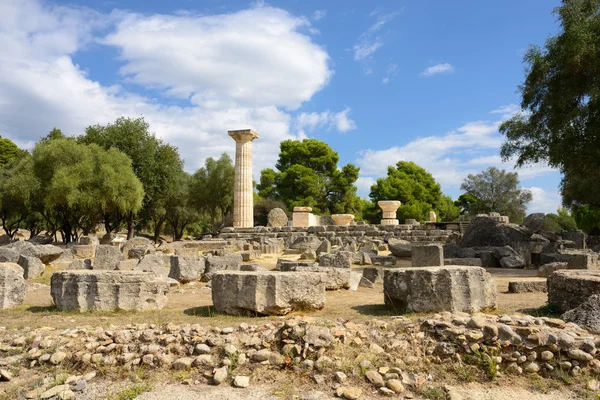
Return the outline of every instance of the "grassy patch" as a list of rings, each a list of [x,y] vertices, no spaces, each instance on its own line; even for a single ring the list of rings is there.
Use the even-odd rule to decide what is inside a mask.
[[[434,387],[425,387],[418,389],[417,393],[424,398],[430,400],[449,400],[449,396],[444,388],[439,386]]]
[[[147,392],[151,390],[151,384],[147,382],[141,382],[139,383],[135,383],[130,385],[116,393],[112,394],[107,397],[108,400],[132,400],[136,398],[142,394],[142,393]]]

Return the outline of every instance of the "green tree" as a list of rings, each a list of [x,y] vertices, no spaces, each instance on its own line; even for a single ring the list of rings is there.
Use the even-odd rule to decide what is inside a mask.
[[[206,211],[210,216],[210,222],[212,230],[216,230],[218,225],[224,221],[226,214],[231,212],[233,208],[235,169],[231,158],[224,152],[217,161],[211,157],[206,159],[205,166],[194,173],[191,183],[191,191],[193,194],[192,206],[199,212]],[[216,220],[219,216],[220,220]]]
[[[574,218],[570,214],[568,210],[564,208],[559,208],[556,214],[552,213],[546,214],[544,219],[543,230],[550,232],[555,232],[577,230],[577,224]]]
[[[598,78],[600,69],[600,0],[563,0],[562,5],[554,9],[562,28],[558,34],[547,39],[543,47],[531,46],[523,59],[527,66],[525,82],[520,86],[522,111],[501,125],[500,130],[507,138],[500,151],[505,160],[516,156],[517,165],[545,162],[551,166],[560,169],[563,174],[561,189],[565,204],[582,206],[588,204],[600,208],[600,191],[597,183],[600,179],[600,82]]]
[[[26,224],[27,219],[33,211],[33,201],[39,187],[39,183],[34,175],[33,164],[31,157],[27,157],[19,161],[13,161],[4,169],[0,170],[0,216],[4,230],[9,237],[13,238],[15,233]]]
[[[131,160],[134,173],[142,183],[145,194],[141,214],[145,221],[152,223],[155,233],[154,235],[157,239],[166,219],[166,200],[174,188],[176,178],[182,171],[183,163],[176,148],[155,137],[150,131],[148,123],[142,118],[133,119],[121,117],[114,122],[105,126],[97,125],[87,127],[85,134],[78,137],[78,142],[88,144],[94,143],[106,149],[115,148],[126,154]],[[117,227],[123,219],[127,221],[128,237],[133,237],[136,224],[136,213],[131,211],[124,215],[104,214],[105,227],[108,232]]]
[[[130,159],[117,149],[104,150],[96,145],[85,145],[69,139],[56,139],[38,144],[34,147],[32,159],[35,177],[40,184],[38,210],[50,224],[56,221],[66,243],[76,239],[81,230],[85,235],[92,229],[106,212],[127,213],[136,213],[142,205],[143,193],[142,185],[133,172]]]
[[[301,141],[295,140],[288,140],[281,142],[279,158],[276,164],[276,170],[266,169],[261,172],[260,182],[257,186],[260,197],[283,201],[289,210],[296,206],[311,206],[315,212],[324,214],[347,213],[355,214],[360,213],[361,207],[360,199],[356,194],[356,188],[355,183],[358,178],[359,168],[349,163],[338,170],[339,155],[324,142],[314,139],[305,139]]]
[[[173,233],[173,240],[180,240],[184,235],[188,226],[198,222],[200,218],[199,214],[192,205],[195,197],[191,189],[192,185],[192,175],[182,171],[176,175],[174,185],[175,190],[171,191],[165,202],[166,206],[166,212],[165,217],[169,224]]]
[[[9,139],[0,137],[0,168],[4,168],[9,162],[20,159],[28,155],[26,151],[21,149],[13,142]]]
[[[517,172],[512,173],[493,167],[489,167],[488,169],[476,175],[470,174],[465,179],[460,188],[476,200],[471,206],[471,212],[476,214],[480,213],[497,212],[503,215],[507,215],[512,222],[520,222],[525,216],[527,205],[532,199],[531,191],[521,188]]]
[[[39,143],[44,143],[48,142],[52,140],[61,139],[65,139],[66,137],[62,132],[61,130],[54,127],[49,133],[46,137],[40,139]]]
[[[600,228],[600,209],[586,205],[584,206],[579,206],[573,207],[572,213],[574,218],[577,223],[578,228],[582,230],[587,233],[589,233],[596,228]]]
[[[443,196],[441,187],[430,173],[413,162],[400,161],[394,166],[388,166],[387,177],[377,179],[376,184],[371,186],[370,197],[375,205],[379,200],[398,200],[402,203],[397,213],[398,219],[402,221],[406,219],[428,220],[430,211],[435,211],[440,215],[442,209],[444,214],[453,215],[460,211],[455,206],[453,211],[448,210],[448,199]],[[381,211],[377,211],[380,219]]]

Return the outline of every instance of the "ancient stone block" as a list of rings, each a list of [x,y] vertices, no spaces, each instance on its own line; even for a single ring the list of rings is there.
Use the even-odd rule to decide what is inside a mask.
[[[139,259],[128,259],[124,260],[118,262],[117,269],[119,271],[131,271],[135,269],[139,263]]]
[[[558,270],[549,276],[547,281],[548,287],[548,302],[556,306],[561,313],[565,312],[579,306],[590,296],[596,294],[600,294],[600,271],[592,270]]]
[[[120,251],[118,247],[110,245],[100,245],[96,247],[94,260],[93,265],[93,270],[114,270],[117,268],[119,261],[124,260],[125,258],[124,254]]]
[[[41,261],[41,260],[35,257],[30,257],[21,255],[19,256],[18,265],[22,267],[23,271],[23,275],[25,279],[30,279],[35,278],[41,275],[45,270],[45,265]]]
[[[346,226],[350,224],[354,219],[354,215],[350,214],[332,214],[331,217],[336,225],[341,226]]]
[[[92,269],[92,260],[90,259],[76,259],[69,263],[67,270],[73,270],[88,269]]]
[[[100,244],[100,240],[95,236],[81,236],[79,239],[79,244],[82,245],[91,245],[96,246]]]
[[[371,255],[370,257],[371,263],[369,264],[380,266],[392,266],[396,265],[396,258],[392,256],[385,256]]]
[[[275,208],[270,210],[267,216],[268,224],[269,227],[280,227],[287,226],[288,222],[288,217],[285,212],[285,211],[280,208]]]
[[[580,249],[586,249],[586,239],[587,235],[583,232],[581,230],[578,230],[574,231],[562,232],[561,235],[565,240],[571,241],[575,243],[575,248]]]
[[[19,258],[19,253],[9,248],[5,247],[1,247],[0,250],[0,263],[10,262],[11,263],[17,263],[17,262]]]
[[[521,225],[534,233],[540,232],[543,228],[544,223],[545,215],[544,213],[534,213],[527,216]]]
[[[73,255],[74,258],[79,259],[90,259],[94,257],[95,253],[95,246],[93,245],[84,245],[80,244],[78,245],[74,245],[71,247],[71,251]]]
[[[22,303],[27,292],[27,284],[23,275],[23,268],[17,264],[8,262],[0,263],[0,309],[4,309],[14,307]]]
[[[564,313],[561,317],[564,321],[574,323],[587,330],[595,334],[600,334],[600,295],[592,295],[577,307]]]
[[[333,290],[348,289],[350,286],[350,276],[351,270],[346,268],[339,268],[327,267],[295,265],[288,264],[282,266],[282,272],[308,272],[321,274],[325,283],[326,290]]]
[[[413,268],[414,267],[439,266],[444,266],[443,249],[442,245],[438,244],[420,244],[412,247],[411,258]]]
[[[89,311],[146,310],[155,310],[163,308],[167,303],[166,293],[169,289],[169,283],[164,279],[158,278],[152,274],[136,271],[99,271],[79,270],[77,271],[60,271],[53,274],[51,280],[51,295],[58,309],[62,311],[68,311],[73,310],[81,312]]]
[[[444,261],[444,265],[453,265],[474,266],[481,267],[482,265],[482,259],[480,258],[445,258]]]
[[[205,257],[176,256],[171,256],[170,261],[170,269],[168,277],[172,278],[182,283],[187,283],[199,280],[204,272],[205,270]]]
[[[56,260],[63,254],[64,250],[60,247],[47,244],[49,245],[35,245],[24,249],[19,253],[22,255],[34,257],[38,258],[45,264],[49,264]]]
[[[508,289],[509,293],[519,293],[542,292],[547,292],[547,285],[546,281],[540,280],[536,281],[519,281],[509,282]]]
[[[431,267],[386,269],[384,273],[384,300],[387,305],[392,307],[398,312],[438,312],[442,311],[459,312],[477,312],[482,309],[496,307],[497,298],[495,285],[490,276],[483,268],[463,266],[447,266],[445,267]]]
[[[252,313],[270,315],[284,315],[295,310],[310,310],[322,308],[325,304],[325,283],[321,274],[298,272],[272,272],[262,271],[252,272],[230,271],[220,271],[215,274],[212,281],[212,297],[216,312],[237,315]]]
[[[567,269],[567,263],[565,262],[555,262],[551,263],[545,264],[539,267],[537,274],[538,277],[543,277],[547,278],[548,277],[554,272],[560,269]]]
[[[144,255],[148,253],[150,248],[153,248],[152,243],[149,239],[142,237],[134,237],[134,238],[127,240],[123,245],[121,249],[124,255],[128,258],[140,258]],[[140,256],[139,252],[142,252],[141,248],[133,252],[130,256],[130,250],[135,247],[139,247],[140,246],[146,248],[146,252]]]
[[[332,254],[324,254],[322,253],[319,257],[319,265],[324,267],[347,268],[351,268],[353,256],[354,252],[343,251],[339,251]]]
[[[526,265],[525,261],[519,256],[517,255],[515,256],[510,256],[504,257],[500,259],[500,264],[502,268],[524,268]]]
[[[600,266],[598,260],[598,254],[594,253],[586,253],[582,254],[574,254],[570,259],[567,264],[567,269],[576,269],[599,270]]]
[[[134,269],[138,271],[146,272],[150,272],[159,277],[167,277],[169,274],[171,266],[170,260],[170,256],[162,253],[157,253],[155,254],[150,254],[143,257],[135,267]]]
[[[368,267],[363,269],[363,276],[362,274],[363,279],[373,284],[383,282],[384,273],[385,269],[384,268]]]
[[[233,255],[221,256],[210,256],[206,258],[205,269],[202,278],[202,282],[207,282],[211,280],[216,272],[222,270],[235,271],[239,271],[241,265],[243,261],[241,255],[237,254],[231,254]]]
[[[404,258],[411,257],[412,251],[412,243],[408,241],[400,239],[390,238],[388,241],[388,249],[394,256]]]

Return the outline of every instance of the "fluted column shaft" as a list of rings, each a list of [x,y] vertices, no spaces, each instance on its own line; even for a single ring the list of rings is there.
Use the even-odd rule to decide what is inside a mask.
[[[252,168],[252,141],[260,136],[251,130],[243,130],[241,131],[229,131],[229,135],[236,141],[235,172],[234,197],[233,227],[253,227],[253,191]]]

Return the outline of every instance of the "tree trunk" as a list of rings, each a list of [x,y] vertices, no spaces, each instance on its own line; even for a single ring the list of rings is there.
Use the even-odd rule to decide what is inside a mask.
[[[127,238],[128,240],[133,238],[135,233],[135,224],[134,213],[132,212],[130,212],[128,218],[127,225],[128,223],[128,229]]]
[[[110,221],[108,215],[105,215],[104,218],[104,223],[105,229],[107,234],[111,233],[112,230],[110,225]]]
[[[163,224],[164,224],[164,216],[160,218],[159,219],[155,224],[154,233],[154,243],[158,243]]]

